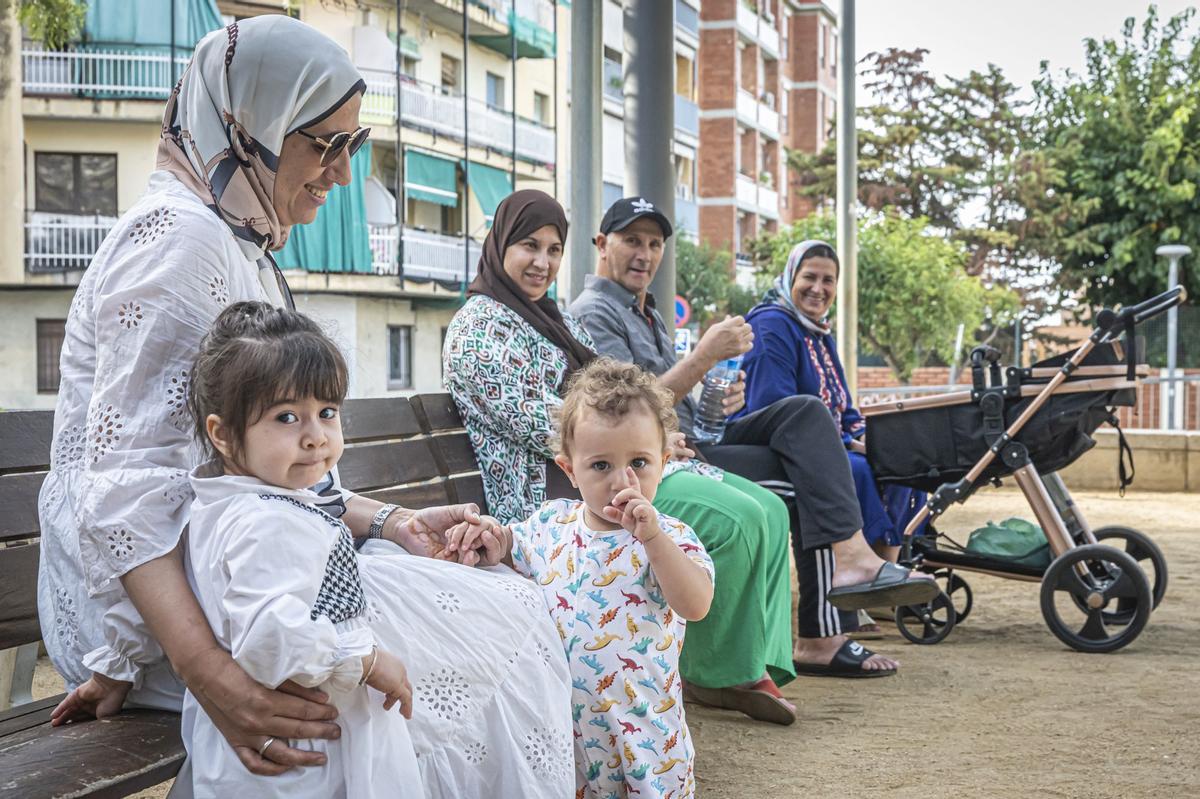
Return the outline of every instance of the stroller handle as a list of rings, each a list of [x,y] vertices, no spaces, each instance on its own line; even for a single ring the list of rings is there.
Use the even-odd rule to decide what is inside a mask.
[[[1181,304],[1186,298],[1186,292],[1183,286],[1176,287],[1135,305],[1125,307],[1118,311],[1104,309],[1097,314],[1097,328],[1107,333],[1117,332],[1128,324],[1139,324]]]

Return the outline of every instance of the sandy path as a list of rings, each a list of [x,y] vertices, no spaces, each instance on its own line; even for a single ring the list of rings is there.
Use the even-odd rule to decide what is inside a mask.
[[[1195,663],[1200,635],[1200,496],[1179,494],[1082,494],[1075,497],[1094,526],[1122,523],[1148,531],[1165,551],[1170,568],[1169,592],[1139,640],[1113,655],[1083,655],[1066,649],[1046,628],[1038,608],[1037,585],[979,575],[967,576],[976,596],[971,617],[938,646],[912,646],[886,624],[887,638],[868,646],[898,657],[904,666],[899,676],[878,680],[798,679],[783,690],[800,708],[800,720],[789,729],[754,723],[733,713],[689,705],[688,716],[698,747],[698,782],[705,799],[748,799],[760,797],[980,797],[1200,797],[1200,680]],[[1012,515],[1033,518],[1018,492],[987,490],[946,516],[942,528],[961,532]],[[61,691],[57,676],[43,663],[36,688],[39,696]],[[165,795],[162,788],[140,794],[146,799]]]

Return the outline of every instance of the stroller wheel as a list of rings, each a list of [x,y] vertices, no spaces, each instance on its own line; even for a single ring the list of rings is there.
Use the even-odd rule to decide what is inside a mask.
[[[938,643],[947,637],[954,628],[956,621],[955,607],[949,596],[944,592],[939,592],[930,602],[920,605],[898,606],[895,611],[895,622],[898,629],[905,638],[915,644],[929,645]]]
[[[955,609],[956,624],[963,622],[969,615],[973,606],[973,593],[970,584],[952,570],[941,570],[934,573],[934,578],[942,588],[943,592],[949,596]]]
[[[1158,607],[1162,600],[1167,587],[1168,575],[1167,565],[1162,551],[1150,537],[1136,529],[1117,525],[1101,527],[1093,533],[1097,540],[1124,551],[1136,561],[1146,575],[1151,587],[1154,608]],[[1133,607],[1127,603],[1118,602],[1116,610],[1105,612],[1105,623],[1126,624],[1133,615]]]
[[[1114,547],[1098,544],[1073,548],[1054,560],[1046,570],[1041,583],[1040,597],[1043,616],[1052,633],[1069,646],[1081,652],[1098,653],[1116,651],[1136,639],[1148,620],[1152,606],[1150,583],[1132,556]],[[1108,622],[1104,611],[1129,613],[1128,621],[1121,623]]]

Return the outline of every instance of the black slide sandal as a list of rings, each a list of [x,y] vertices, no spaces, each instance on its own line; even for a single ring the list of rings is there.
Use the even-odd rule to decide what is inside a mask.
[[[876,653],[849,639],[838,650],[829,664],[816,664],[794,661],[793,665],[797,675],[851,678],[871,678],[891,676],[897,672],[895,668],[868,670],[862,668],[862,664]]]
[[[913,571],[885,561],[872,581],[831,589],[827,595],[827,601],[839,610],[852,611],[871,606],[899,606],[923,604],[932,600],[940,592],[936,582],[931,579],[913,578]]]

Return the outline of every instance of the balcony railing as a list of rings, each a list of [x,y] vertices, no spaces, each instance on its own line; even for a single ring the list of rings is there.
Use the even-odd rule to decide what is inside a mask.
[[[462,282],[464,278],[464,243],[462,237],[454,237],[405,227],[403,235],[404,269],[405,277],[453,282]],[[398,244],[394,227],[373,227],[369,231],[375,274],[397,275],[396,249]],[[481,244],[471,239],[468,281],[473,278],[477,272]]]
[[[675,0],[676,18],[676,25],[695,36],[699,36],[699,16],[697,11],[691,6],[681,0]]]
[[[623,101],[624,96],[623,85],[623,65],[611,59],[605,59],[603,63],[603,92],[605,97],[619,101]]]
[[[461,140],[464,136],[463,119],[463,96],[402,75],[400,116],[403,126],[426,130]],[[467,98],[467,112],[471,144],[489,148],[511,155],[513,148],[512,113],[491,108],[482,100]],[[362,113],[364,121],[379,124],[394,124],[396,88],[395,76],[391,73],[362,69],[367,84]],[[534,121],[517,117],[517,158],[553,166],[556,160],[554,130]]]
[[[674,110],[675,114],[674,125],[677,130],[696,136],[699,136],[699,110],[697,104],[690,101],[676,93],[674,97]]]
[[[28,44],[22,49],[23,88],[25,95],[74,96],[117,99],[140,99],[163,100],[168,97],[174,84],[189,62],[192,53],[185,47],[176,51],[172,70],[170,48],[152,48],[118,45],[82,44],[65,51],[49,51]]]
[[[756,98],[754,94],[747,90],[739,87],[736,93],[736,112],[739,120],[744,124],[756,127],[773,139],[777,139],[779,135],[779,113],[765,103]]]
[[[33,273],[57,272],[86,269],[106,236],[116,223],[116,218],[96,215],[82,216],[34,212],[30,214],[25,224],[25,262],[27,270]]]
[[[760,183],[752,178],[738,173],[736,180],[736,199],[738,204],[744,208],[772,218],[778,217],[779,193],[774,189]]]

